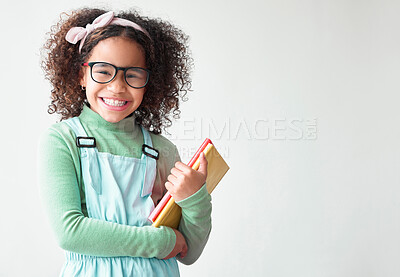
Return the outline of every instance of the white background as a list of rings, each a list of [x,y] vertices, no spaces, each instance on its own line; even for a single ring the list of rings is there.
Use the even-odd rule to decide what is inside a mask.
[[[196,66],[193,78],[193,92],[182,106],[182,118],[170,130],[174,142],[182,152],[182,158],[187,161],[191,147],[197,147],[206,135],[212,138],[232,168],[213,193],[213,228],[209,242],[199,260],[193,266],[180,266],[182,276],[298,276],[302,277],[325,276],[400,276],[400,125],[399,96],[400,54],[400,1],[349,1],[342,0],[228,1],[215,0],[191,1],[148,1],[115,1],[104,6],[117,10],[138,7],[143,14],[172,21],[191,36],[191,47]],[[64,261],[63,252],[56,244],[40,200],[36,178],[37,141],[41,132],[59,118],[46,114],[51,87],[44,79],[40,66],[40,51],[51,25],[55,24],[61,12],[95,3],[94,1],[71,0],[67,1],[32,1],[28,3],[13,2],[4,9],[0,18],[1,27],[1,144],[0,205],[1,217],[0,240],[0,276],[57,276]],[[107,3],[96,1],[96,7]]]

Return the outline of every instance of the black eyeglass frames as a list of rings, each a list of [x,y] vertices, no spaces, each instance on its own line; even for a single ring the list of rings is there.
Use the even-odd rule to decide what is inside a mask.
[[[124,78],[126,82],[129,86],[137,89],[142,88],[146,86],[148,82],[150,74],[149,70],[139,67],[128,67],[126,68],[122,67],[118,67],[112,64],[105,62],[88,62],[81,65],[90,67],[90,72],[92,80],[98,83],[105,84],[110,82],[114,79],[117,74],[119,70],[123,70],[124,74]]]

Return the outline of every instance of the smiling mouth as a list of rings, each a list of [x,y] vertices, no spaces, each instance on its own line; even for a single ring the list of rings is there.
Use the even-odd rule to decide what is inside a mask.
[[[104,103],[110,106],[117,107],[121,107],[127,104],[128,101],[118,100],[105,98],[101,98]]]

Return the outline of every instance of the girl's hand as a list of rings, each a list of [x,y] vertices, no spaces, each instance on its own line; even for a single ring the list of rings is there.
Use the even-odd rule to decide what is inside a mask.
[[[206,180],[207,174],[207,161],[203,152],[199,155],[200,163],[199,170],[195,170],[181,162],[177,162],[174,168],[171,169],[171,173],[168,177],[168,182],[165,183],[165,186],[176,202],[184,199],[190,196],[198,191],[202,187]]]
[[[181,258],[183,258],[186,256],[188,248],[185,239],[181,233],[175,229],[173,229],[175,233],[176,237],[176,241],[174,249],[173,249],[169,255],[164,258],[164,260],[172,258],[178,255],[180,255]]]

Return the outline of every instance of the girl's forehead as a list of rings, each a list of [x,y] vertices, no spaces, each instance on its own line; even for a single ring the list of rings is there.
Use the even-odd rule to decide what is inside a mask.
[[[136,66],[145,67],[145,57],[143,49],[139,44],[131,39],[124,37],[112,37],[100,41],[93,49],[90,57],[88,61],[102,61],[111,63],[117,66],[123,67],[132,66]]]

